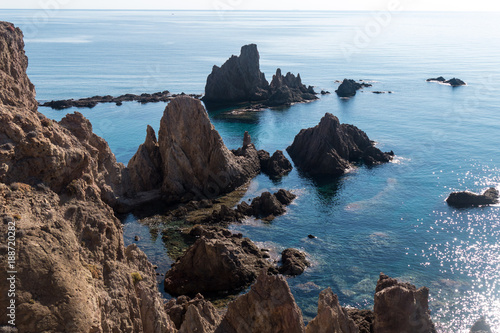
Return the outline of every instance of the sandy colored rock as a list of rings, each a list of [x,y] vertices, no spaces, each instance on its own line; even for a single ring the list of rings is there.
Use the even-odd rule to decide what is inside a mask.
[[[218,333],[250,333],[254,332],[269,333],[287,332],[288,333],[303,333],[305,330],[301,311],[297,305],[285,279],[281,276],[270,276],[263,272],[259,276],[256,282],[247,294],[243,295],[228,305],[228,309],[220,325],[216,331]]]
[[[306,333],[358,333],[359,331],[353,320],[349,318],[347,311],[340,306],[337,295],[333,294],[332,289],[328,288],[319,293],[318,308],[318,313],[316,317],[309,322],[306,328]]]
[[[250,239],[231,234],[224,229],[198,227],[197,233],[202,235],[174,264],[165,276],[165,290],[172,295],[193,295],[200,293],[204,295],[225,292],[233,292],[243,289],[252,283],[262,269],[268,270],[272,265],[263,256],[262,252]]]
[[[428,305],[428,296],[429,290],[425,287],[418,289],[414,286],[408,283],[403,283],[389,277],[381,272],[377,285],[374,301],[374,333],[399,333],[403,332],[414,333],[436,333],[434,325],[431,320]]]
[[[194,199],[212,198],[233,190],[255,176],[260,171],[257,153],[256,150],[253,155],[236,156],[225,146],[220,136],[211,123],[207,113],[199,100],[188,97],[176,97],[166,108],[161,121],[158,138],[160,151],[163,176],[162,192],[166,201],[171,202],[188,201]]]

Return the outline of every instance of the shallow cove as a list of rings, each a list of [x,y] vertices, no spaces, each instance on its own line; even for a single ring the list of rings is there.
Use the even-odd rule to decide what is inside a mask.
[[[497,13],[393,13],[391,23],[366,45],[347,56],[341,47],[352,45],[356,32],[373,19],[372,12],[222,12],[172,12],[60,11],[33,29],[34,11],[5,11],[3,17],[25,30],[30,79],[36,85],[39,100],[88,97],[93,95],[153,92],[167,89],[173,92],[200,93],[213,64],[221,65],[231,54],[237,54],[242,44],[257,43],[261,56],[261,68],[269,81],[276,68],[301,74],[303,82],[333,92],[344,77],[374,81],[372,88],[363,88],[353,99],[341,100],[334,94],[321,96],[319,101],[278,110],[263,110],[242,121],[221,115],[209,114],[229,149],[240,146],[244,130],[249,131],[258,148],[270,151],[286,149],[300,129],[316,125],[325,112],[331,112],[343,122],[358,126],[385,151],[395,150],[396,162],[372,168],[360,167],[331,183],[318,183],[302,175],[295,169],[278,183],[262,175],[253,180],[243,200],[253,197],[265,190],[293,189],[298,196],[285,215],[268,224],[253,221],[232,227],[253,240],[274,248],[298,247],[308,252],[315,265],[303,275],[287,281],[306,317],[315,315],[319,291],[330,285],[343,304],[370,308],[379,271],[430,288],[433,318],[443,332],[466,331],[481,314],[486,314],[493,327],[500,327],[500,246],[500,206],[461,210],[448,207],[443,200],[453,190],[467,190],[478,192],[500,183],[500,138],[497,134],[500,126],[500,46],[492,42],[500,37]],[[91,120],[96,133],[106,139],[119,161],[126,163],[144,140],[146,125],[150,124],[157,130],[165,104],[124,103],[121,107],[103,104],[91,109],[70,109],[63,112],[40,108],[50,118],[61,119],[66,112],[80,111]],[[124,221],[126,245],[139,235],[139,244],[163,275],[171,263],[161,240],[130,216]],[[455,88],[424,81],[439,75],[462,78],[469,85]],[[381,95],[369,93],[370,89],[395,92]],[[308,234],[316,235],[317,239],[306,238]]]

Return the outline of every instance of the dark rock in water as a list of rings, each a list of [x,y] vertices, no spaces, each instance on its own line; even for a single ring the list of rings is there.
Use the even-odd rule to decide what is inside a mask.
[[[418,289],[415,286],[408,283],[403,283],[389,277],[381,272],[376,288],[374,303],[374,332],[417,332],[436,333],[435,327],[431,320],[428,305],[428,299],[429,289],[425,287]]]
[[[282,151],[278,150],[270,157],[268,152],[261,149],[258,153],[261,167],[261,171],[266,174],[272,178],[278,178],[283,176],[290,172],[293,168],[290,162],[284,155]]]
[[[444,82],[447,80],[444,77],[440,76],[436,78],[430,78],[425,81],[429,82]]]
[[[355,95],[357,90],[361,89],[362,85],[351,79],[344,79],[343,81],[335,92],[336,92],[339,97],[351,97]]]
[[[242,46],[240,56],[233,56],[226,61],[221,67],[214,66],[211,73],[207,78],[205,89],[205,95],[202,99],[207,106],[211,104],[224,104],[228,105],[249,102],[262,101],[269,98],[269,85],[264,74],[260,71],[259,58],[260,58],[256,44]]]
[[[300,309],[297,305],[285,279],[283,276],[270,276],[262,272],[255,283],[247,294],[241,296],[233,302],[229,303],[227,311],[220,325],[215,332],[220,333],[284,332],[289,333],[303,333],[305,330],[302,314]]]
[[[274,195],[281,204],[285,205],[289,205],[296,197],[297,196],[289,191],[282,189],[281,189],[277,191],[279,192],[274,193]]]
[[[495,188],[491,187],[482,194],[476,194],[468,191],[460,192],[454,192],[449,195],[446,201],[449,205],[459,208],[497,204],[499,201],[499,192]]]
[[[308,323],[305,333],[324,333],[328,332],[343,333],[358,333],[359,331],[354,321],[350,318],[346,309],[341,307],[338,300],[338,296],[334,294],[330,288],[328,288],[319,293],[318,306],[318,313],[316,317]]]
[[[282,214],[285,212],[285,208],[277,198],[269,192],[264,192],[260,196],[253,199],[251,204],[252,210],[252,215],[259,218],[270,219],[274,218],[274,217]]]
[[[225,205],[222,205],[219,210],[213,210],[212,214],[204,218],[200,223],[207,224],[228,224],[232,222],[236,222],[240,221],[244,218],[244,214],[237,210],[231,209]]]
[[[302,252],[296,249],[289,248],[282,251],[282,265],[279,269],[279,272],[284,275],[289,275],[294,276],[302,274],[306,268],[310,266],[310,262],[306,259],[306,255]]]
[[[388,162],[393,158],[393,153],[384,153],[374,146],[373,142],[369,139],[365,133],[353,125],[345,124],[340,124],[338,118],[327,112],[316,127],[301,130],[296,136],[292,145],[287,148],[287,151],[297,167],[314,176],[341,176],[351,166],[351,162],[355,162],[362,161],[368,165],[373,165]]]
[[[301,83],[300,75],[295,76],[289,72],[284,77],[278,68],[270,85],[264,75],[260,70],[259,59],[260,58],[256,44],[242,46],[240,56],[233,56],[229,59],[220,67],[214,66],[211,73],[207,78],[205,89],[205,95],[202,99],[207,108],[216,108],[226,106],[231,106],[246,103],[262,103],[259,108],[269,106],[283,106],[299,102],[303,102],[317,99],[314,90],[311,86],[307,87]]]
[[[244,288],[253,282],[260,271],[267,270],[271,265],[263,256],[262,252],[250,239],[237,237],[224,229],[215,228],[207,230],[202,227],[198,227],[201,237],[175,262],[170,270],[165,274],[165,291],[173,295],[193,295],[200,293],[205,295],[223,292],[235,292]]]
[[[313,239],[317,238],[317,237],[311,234],[310,235],[309,233],[308,238]]]
[[[370,310],[361,310],[353,308],[349,308],[347,311],[349,318],[353,320],[356,326],[359,330],[359,333],[373,333],[374,312]]]
[[[465,82],[457,78],[453,78],[451,79],[443,82],[449,84],[453,87],[461,86],[466,84]]]
[[[484,317],[482,317],[476,321],[473,325],[470,330],[470,333],[492,333],[490,325],[486,322],[486,318]]]
[[[321,90],[320,94],[321,92],[321,95],[331,94],[330,93],[329,91]]]

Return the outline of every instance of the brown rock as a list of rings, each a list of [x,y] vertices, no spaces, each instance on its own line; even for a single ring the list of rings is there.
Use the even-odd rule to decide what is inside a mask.
[[[360,333],[373,333],[374,312],[370,310],[363,310],[352,308],[347,308],[347,312],[349,316],[354,322],[358,328]]]
[[[267,269],[271,266],[269,262],[265,260],[262,253],[252,241],[247,238],[239,238],[220,229],[209,229],[211,232],[206,232],[203,227],[198,227],[197,233],[202,235],[171,268],[165,275],[165,291],[173,295],[193,295],[197,293],[208,294],[216,294],[222,292],[233,292],[243,289],[254,281],[261,269]]]
[[[302,274],[306,268],[310,266],[310,262],[306,259],[306,255],[302,252],[296,249],[289,248],[282,251],[282,265],[279,269],[279,273],[286,275],[290,275],[294,276]]]
[[[198,294],[192,299],[186,296],[181,296],[176,299],[170,300],[165,306],[166,311],[175,325],[179,332],[191,333],[192,332],[203,333],[214,332],[215,329],[219,324],[222,318],[216,309],[210,302],[205,300],[201,294]]]
[[[148,125],[146,138],[144,143],[140,145],[136,153],[129,162],[127,167],[129,171],[130,179],[133,186],[133,190],[137,192],[146,191],[157,189],[161,186],[163,178],[162,173],[162,163],[159,147],[154,130],[151,126]]]
[[[215,332],[220,333],[236,333],[267,332],[276,333],[280,332],[295,333],[303,333],[305,330],[301,311],[296,304],[285,279],[281,276],[269,276],[263,271],[259,276],[256,283],[252,286],[250,291],[229,304],[228,309],[220,325]]]
[[[340,306],[337,295],[333,294],[332,289],[328,288],[319,293],[318,308],[318,315],[312,320],[308,324],[306,328],[306,333],[358,333],[359,330],[352,319],[350,319],[346,310]]]
[[[162,190],[165,200],[169,203],[187,201],[194,199],[212,198],[228,192],[236,188],[255,176],[260,171],[254,167],[259,165],[257,153],[241,156],[236,156],[227,149],[220,136],[211,123],[205,110],[200,101],[188,97],[183,96],[174,98],[166,108],[160,124],[159,137],[159,145],[162,162],[163,181]]]
[[[374,146],[365,133],[353,125],[344,124],[340,124],[338,118],[327,112],[318,125],[312,128],[304,129],[296,136],[292,145],[287,148],[287,151],[294,162],[299,168],[313,176],[341,176],[351,166],[351,162],[355,162],[362,161],[369,165],[377,164],[391,161],[393,153],[384,153]]]
[[[279,178],[285,175],[290,172],[293,168],[290,162],[284,155],[282,151],[278,150],[270,157],[268,152],[261,149],[258,153],[259,158],[261,167],[261,171],[266,174],[272,178]]]
[[[275,217],[284,213],[285,211],[283,204],[281,204],[277,198],[269,192],[265,191],[258,197],[254,198],[251,203],[252,211],[252,215],[259,218],[271,219]]]
[[[428,305],[428,288],[424,287],[417,290],[416,287],[408,283],[402,283],[381,273],[377,284],[374,302],[374,314],[375,318],[373,327],[375,333],[394,333],[407,332],[411,333],[430,332],[432,333],[436,332],[434,325],[431,320]]]

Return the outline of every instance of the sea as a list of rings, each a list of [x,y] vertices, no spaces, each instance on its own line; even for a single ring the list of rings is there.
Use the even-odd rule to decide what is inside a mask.
[[[500,178],[500,13],[458,12],[406,12],[388,5],[386,9],[366,12],[302,11],[236,11],[225,5],[212,11],[73,11],[51,8],[35,10],[2,10],[1,19],[12,22],[24,30],[26,54],[29,58],[28,74],[35,85],[39,101],[132,93],[150,93],[167,90],[173,93],[203,93],[207,75],[246,44],[255,43],[259,47],[261,68],[269,82],[277,68],[300,75],[304,83],[332,93],[323,95],[316,102],[234,116],[226,110],[208,113],[229,149],[241,147],[244,130],[249,132],[257,148],[272,152],[286,149],[301,129],[315,126],[327,112],[365,131],[381,150],[395,152],[393,163],[372,167],[357,166],[338,179],[312,179],[295,169],[277,182],[259,174],[251,183],[242,201],[281,188],[292,190],[298,197],[283,215],[268,223],[252,219],[231,226],[232,230],[248,236],[260,246],[270,248],[276,257],[284,248],[293,247],[305,251],[312,264],[302,275],[287,280],[307,322],[316,315],[318,292],[330,286],[344,306],[372,308],[375,286],[380,273],[429,288],[432,319],[440,332],[467,332],[475,320],[485,315],[494,332],[500,332],[500,206],[460,209],[449,207],[444,200],[450,192],[465,190],[481,192],[489,187],[499,188]],[[119,162],[127,163],[145,138],[147,123],[157,130],[166,103],[146,104],[127,102],[122,105],[100,104],[91,109],[68,109],[61,112],[40,106],[39,111],[57,121],[67,113],[79,111],[92,121],[94,132],[106,139]],[[173,262],[158,233],[137,222],[137,216],[131,214],[123,218],[126,245],[132,243],[136,235],[140,236],[139,244],[162,275]],[[343,78],[369,81],[373,87],[362,89],[351,99],[339,99],[334,92]],[[425,81],[436,76],[457,77],[467,82],[467,86],[455,87]],[[372,91],[393,92],[376,94]]]

